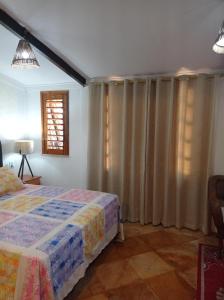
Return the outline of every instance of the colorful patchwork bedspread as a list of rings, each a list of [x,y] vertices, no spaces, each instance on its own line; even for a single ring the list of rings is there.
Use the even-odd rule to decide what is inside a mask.
[[[59,187],[26,185],[24,189],[18,192],[0,196],[0,300],[47,300],[54,299],[61,300],[70,292],[79,279],[83,277],[88,266],[109,242],[114,238],[118,231],[119,215],[119,204],[117,196],[100,192],[77,189],[68,189]]]

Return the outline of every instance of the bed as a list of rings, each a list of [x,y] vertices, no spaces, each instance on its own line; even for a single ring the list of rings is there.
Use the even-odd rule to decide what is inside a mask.
[[[60,187],[29,185],[24,185],[24,188],[16,192],[11,192],[0,196],[0,300],[60,300],[67,296],[79,279],[83,277],[88,266],[100,253],[105,247],[118,233],[119,217],[119,201],[116,195],[80,189],[71,189]]]

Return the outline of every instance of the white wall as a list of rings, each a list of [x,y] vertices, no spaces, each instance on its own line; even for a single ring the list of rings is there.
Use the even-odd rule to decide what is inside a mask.
[[[15,154],[15,140],[20,139],[25,137],[27,133],[26,111],[25,109],[27,98],[26,90],[24,86],[13,80],[7,77],[0,75],[0,139],[3,145],[4,163],[6,165],[12,162],[17,172],[21,158],[19,154]]]
[[[8,165],[13,162],[15,172],[18,172],[19,165],[21,160],[21,156],[15,153],[15,140],[26,138],[34,139],[34,148],[35,152],[28,157],[34,174],[42,176],[42,184],[51,185],[58,185],[70,187],[78,187],[85,188],[87,180],[87,148],[88,126],[88,89],[77,87],[77,84],[57,85],[50,86],[28,87],[23,86],[17,82],[5,76],[0,75],[0,139],[3,144],[4,164]],[[40,91],[45,90],[69,90],[69,124],[70,146],[70,156],[45,155],[41,155],[41,122],[40,99]]]
[[[58,185],[70,187],[80,187],[85,188],[87,179],[87,147],[88,125],[88,90],[81,87],[77,87],[77,85],[67,84],[69,85],[59,85],[47,86],[31,87],[27,88],[27,108],[26,108],[28,116],[29,132],[29,137],[34,139],[35,154],[30,155],[30,161],[34,174],[42,176],[42,184],[51,185]],[[40,98],[40,92],[45,90],[69,90],[69,120],[70,152],[69,156],[45,155],[41,155],[41,121]]]

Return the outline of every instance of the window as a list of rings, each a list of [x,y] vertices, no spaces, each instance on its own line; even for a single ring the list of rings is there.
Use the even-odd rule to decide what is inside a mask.
[[[69,155],[69,116],[68,109],[69,95],[68,91],[48,91],[46,92],[41,92],[41,103],[42,125],[42,154]]]

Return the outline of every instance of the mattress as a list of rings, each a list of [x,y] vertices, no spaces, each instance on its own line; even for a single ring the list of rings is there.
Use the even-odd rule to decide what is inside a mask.
[[[47,300],[54,299],[61,300],[71,291],[79,279],[83,277],[88,266],[100,253],[105,246],[115,237],[118,231],[119,215],[119,203],[116,195],[86,190],[47,186],[25,185],[25,188],[18,192],[4,195],[0,197],[0,300]]]

